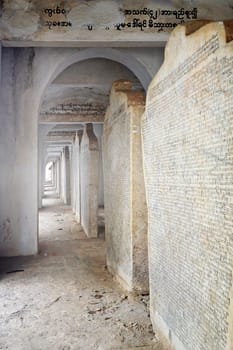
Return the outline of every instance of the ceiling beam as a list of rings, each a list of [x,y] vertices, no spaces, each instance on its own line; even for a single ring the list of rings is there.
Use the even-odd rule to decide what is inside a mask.
[[[97,116],[89,115],[91,116],[85,115],[85,116],[78,114],[40,114],[39,121],[40,124],[48,124],[53,123],[60,124],[79,123],[90,123],[94,122],[103,123],[104,121],[104,116],[102,115],[95,115]]]
[[[61,41],[57,40],[38,40],[33,38],[32,40],[25,40],[21,39],[15,40],[11,39],[7,40],[2,39],[2,45],[5,47],[56,47],[60,48],[62,47],[71,48],[76,47],[83,48],[98,47],[96,48],[104,47],[102,48],[111,47],[109,48],[116,47],[116,48],[123,47],[127,47],[125,48],[131,47],[135,48],[136,47],[165,47],[166,43],[169,38],[169,33],[154,33],[154,38],[150,40],[143,40],[143,38],[136,40],[106,40],[102,41],[96,40],[65,40]]]
[[[67,143],[72,143],[74,139],[75,136],[67,136],[63,135],[59,136],[60,135],[56,136],[47,136],[45,140],[46,143],[51,142],[56,143],[60,142]]]
[[[49,137],[54,136],[54,137],[59,136],[71,137],[75,137],[76,135],[76,131],[67,131],[59,130],[57,131],[53,130],[55,131],[50,131],[47,136]]]

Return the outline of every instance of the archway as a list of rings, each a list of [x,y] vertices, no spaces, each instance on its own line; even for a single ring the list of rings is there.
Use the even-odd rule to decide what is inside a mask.
[[[109,100],[109,91],[113,82],[120,79],[131,80],[132,82],[133,90],[144,90],[144,86],[148,83],[148,74],[143,79],[143,84],[134,73],[121,63],[101,57],[96,58],[82,59],[79,53],[79,61],[69,65],[59,74],[54,72],[53,76],[56,75],[56,77],[51,83],[44,93],[41,104],[42,118],[40,121],[44,123],[53,121],[58,123],[62,121],[64,128],[66,121],[71,124],[72,122],[67,113],[70,112],[74,121],[75,115],[71,109],[69,112],[69,105],[74,106],[75,99],[79,101],[79,105],[82,104],[83,98],[87,98],[91,106],[88,113],[92,116],[92,110],[95,100],[95,94],[97,94],[98,103],[102,102],[103,106],[101,110],[102,115],[102,119],[99,119],[93,130],[86,131],[89,138],[91,134],[97,137],[99,150],[101,149],[101,139],[102,131],[97,126],[101,126],[108,102],[108,100],[106,105],[106,96]],[[88,231],[90,226],[86,226],[85,218],[81,215],[81,222],[88,236],[95,237],[95,230],[93,220]],[[76,195],[77,185],[75,182],[72,190],[75,194],[71,196],[73,210],[76,215],[77,205]],[[76,171],[76,164],[73,160],[77,159],[77,143],[73,150],[72,159],[73,163],[71,172]],[[93,206],[93,202],[97,195],[93,192],[90,196],[90,207]],[[98,50],[88,50],[90,56],[94,56]],[[75,121],[85,124],[88,123],[83,119]],[[56,72],[61,71],[61,67],[68,64],[66,61],[59,69],[57,68]],[[74,62],[74,55],[69,59],[69,63]],[[88,96],[82,91],[88,87]],[[87,197],[82,193],[82,202]],[[85,69],[88,71],[89,77],[84,74]],[[89,125],[92,121],[96,122],[96,119],[88,120]],[[86,205],[82,212],[86,211],[89,205]],[[88,79],[83,86],[83,78]],[[104,206],[104,203],[99,201],[99,205]],[[53,111],[53,119],[49,119],[48,114],[50,118]],[[95,73],[95,70],[100,71],[99,75]],[[68,89],[64,88],[65,84],[68,84]],[[83,156],[80,159],[84,165]],[[138,73],[142,75],[142,68]],[[85,143],[91,141],[86,139]],[[94,184],[90,183],[93,189]],[[92,77],[96,74],[96,79]],[[65,119],[60,118],[65,115]],[[89,169],[90,165],[84,169]],[[86,178],[83,174],[81,178]],[[105,99],[102,98],[105,93]],[[55,99],[51,102],[51,98]],[[93,146],[93,138],[92,140],[92,148]],[[86,221],[90,222],[90,218]],[[77,79],[74,78],[77,74]],[[94,162],[94,157],[91,161]],[[101,84],[107,86],[100,86]],[[83,186],[81,181],[81,187]]]
[[[74,54],[69,55],[65,58],[63,57],[66,50],[62,53],[62,59],[59,57],[53,66],[53,71],[50,72],[50,75],[46,75],[46,81],[44,85],[48,88],[49,84],[56,80],[59,75],[63,71],[74,64],[81,63],[91,59],[98,58],[106,59],[113,62],[120,64],[127,69],[130,67],[129,71],[131,71],[138,79],[141,83],[145,89],[148,85],[151,77],[146,68],[135,58],[133,56],[114,49],[98,49],[88,49],[76,51]],[[46,89],[45,87],[41,95],[39,106],[39,111],[41,108]],[[40,182],[38,187],[41,187]]]

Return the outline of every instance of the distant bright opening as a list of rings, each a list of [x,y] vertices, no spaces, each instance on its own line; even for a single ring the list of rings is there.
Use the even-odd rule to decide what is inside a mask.
[[[46,183],[51,183],[52,181],[52,174],[53,164],[51,161],[47,163],[45,170],[45,179]]]

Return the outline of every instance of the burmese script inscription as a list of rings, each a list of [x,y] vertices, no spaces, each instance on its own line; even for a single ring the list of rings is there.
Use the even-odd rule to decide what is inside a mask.
[[[150,273],[152,306],[170,330],[188,350],[226,350],[229,325],[228,321],[233,260],[233,237],[232,233],[233,201],[232,182],[233,160],[232,156],[233,144],[232,132],[233,128],[233,97],[232,93],[233,75],[233,51],[230,45],[219,50],[218,32],[212,32],[208,39],[190,56],[188,48],[184,53],[184,60],[166,75],[166,60],[163,69],[163,75],[152,82],[147,103],[146,115],[143,121],[143,137],[145,176],[148,203],[149,225]]]

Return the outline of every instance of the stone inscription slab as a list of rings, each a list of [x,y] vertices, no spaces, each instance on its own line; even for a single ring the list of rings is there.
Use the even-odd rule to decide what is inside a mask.
[[[143,123],[143,142],[146,188],[148,203],[149,229],[151,300],[152,314],[156,325],[156,313],[162,318],[166,325],[172,339],[177,339],[187,350],[223,350],[230,349],[232,326],[230,319],[232,311],[230,304],[231,299],[233,257],[233,142],[233,43],[226,43],[223,23],[207,25],[186,38],[182,28],[175,30],[166,48],[166,59],[161,69],[150,85],[147,101],[146,113]],[[176,58],[174,51],[179,45],[179,51]]]
[[[103,139],[104,179],[105,213],[105,227],[107,254],[107,263],[109,270],[123,281],[126,288],[130,290],[144,291],[148,291],[147,229],[147,222],[144,184],[142,163],[140,123],[144,108],[145,100],[142,92],[135,91],[131,91],[131,83],[127,81],[118,81],[113,84],[110,97],[110,105],[105,115]]]

